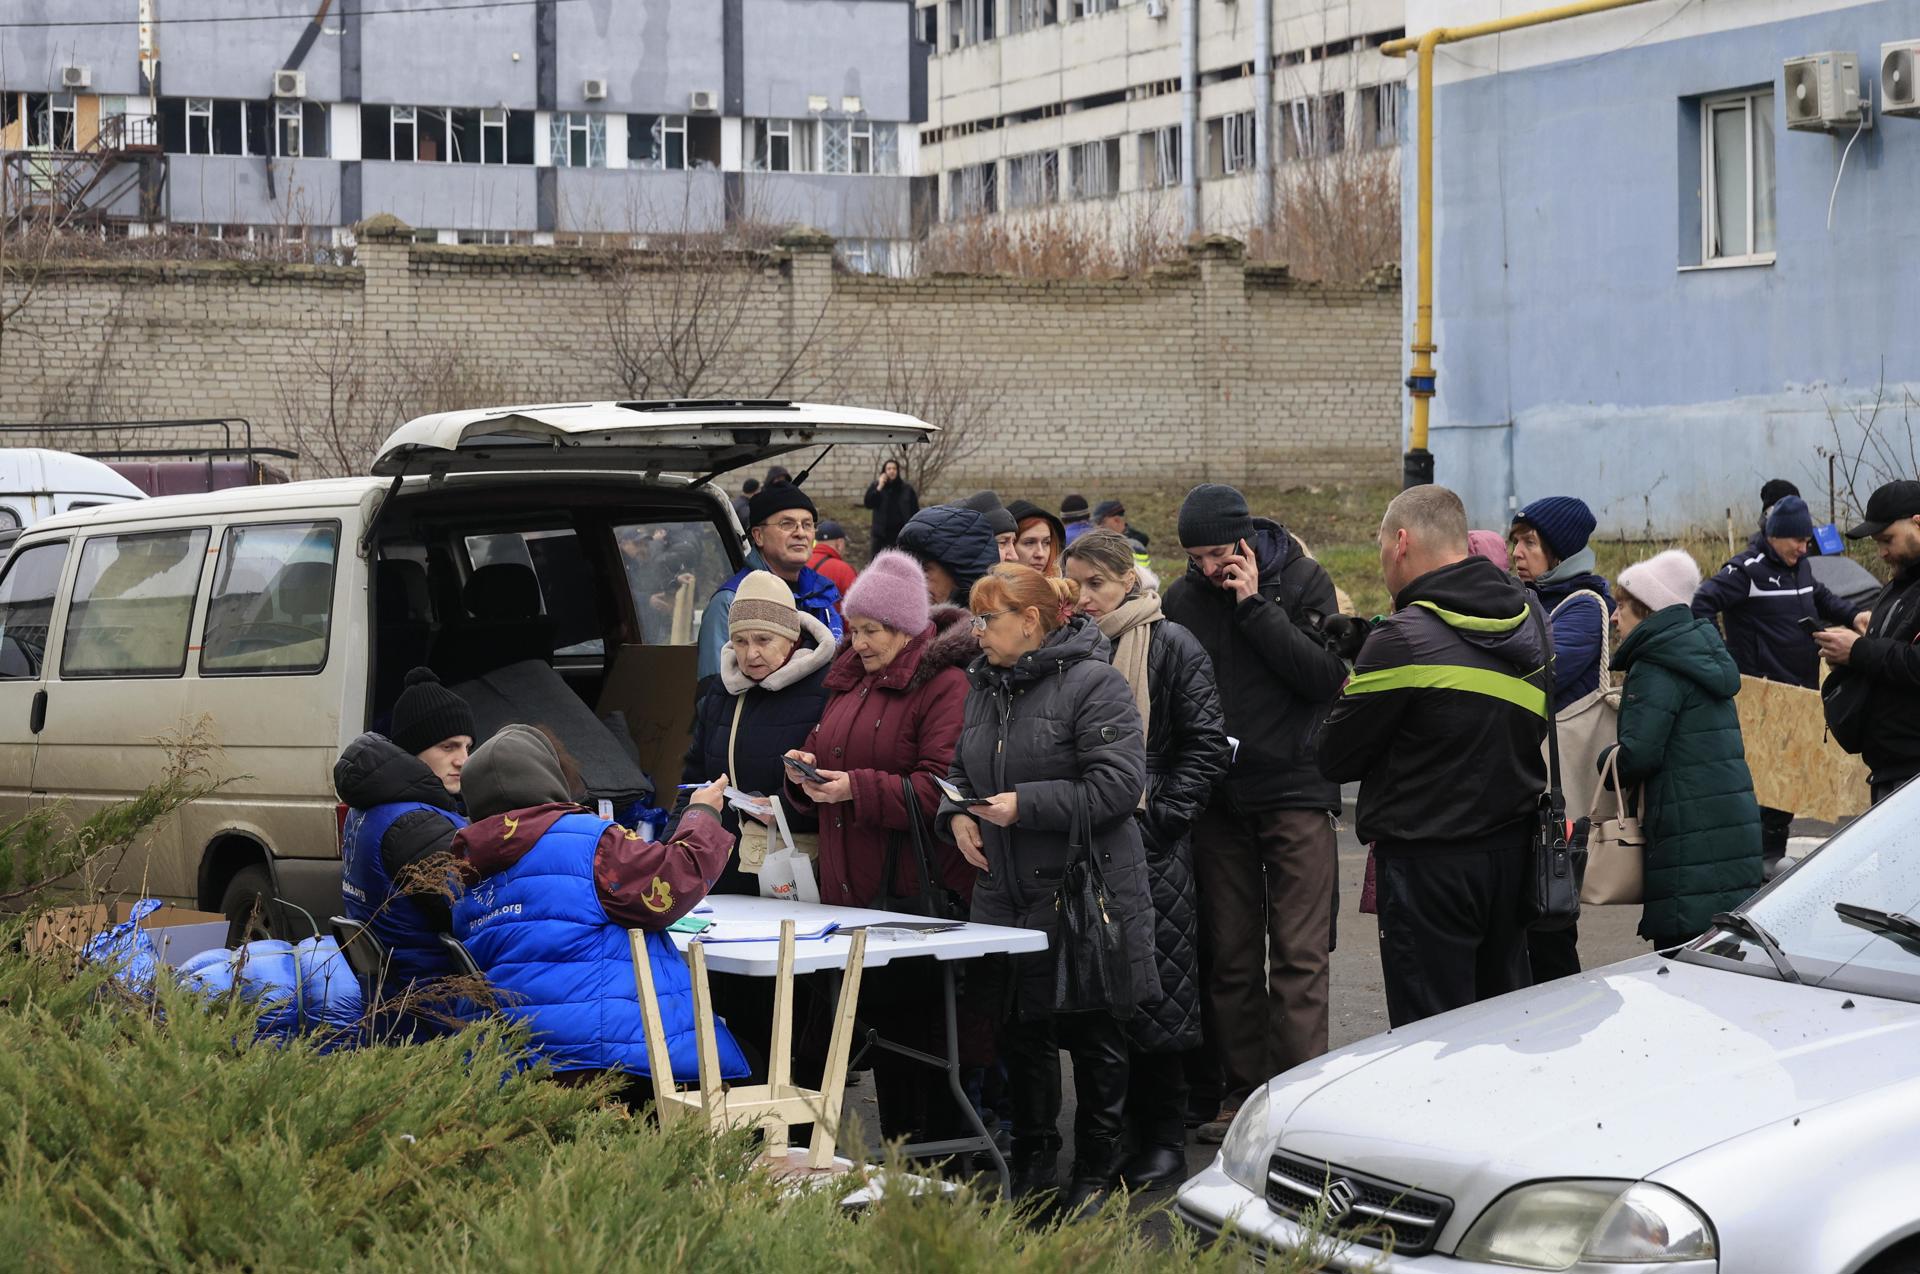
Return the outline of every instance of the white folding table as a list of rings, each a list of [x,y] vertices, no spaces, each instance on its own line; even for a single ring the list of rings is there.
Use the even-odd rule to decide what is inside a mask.
[[[795,945],[794,973],[843,971],[852,939],[846,931],[868,928],[863,965],[870,968],[909,958],[932,958],[940,964],[945,1014],[945,1057],[940,1057],[888,1040],[870,1028],[863,1049],[877,1047],[946,1073],[951,1094],[975,1133],[975,1137],[907,1145],[905,1152],[930,1157],[984,1150],[994,1163],[1005,1196],[1011,1183],[1006,1164],[966,1093],[961,1080],[954,962],[988,955],[1038,952],[1048,947],[1047,935],[1039,931],[965,922],[948,931],[905,937],[875,931],[889,925],[929,923],[927,916],[737,895],[711,895],[695,908],[694,916],[714,922],[702,935],[671,934],[681,951],[699,940],[708,970],[752,977],[774,977],[778,971],[780,921],[793,920],[800,935],[815,933],[832,923],[837,930],[823,938],[802,937]]]

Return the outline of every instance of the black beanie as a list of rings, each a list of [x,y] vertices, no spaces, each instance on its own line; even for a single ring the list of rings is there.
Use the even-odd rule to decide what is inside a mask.
[[[963,507],[970,508],[982,515],[996,536],[1017,533],[1017,523],[1010,511],[1003,506],[996,492],[989,490],[983,490],[956,503]]]
[[[1254,526],[1247,503],[1242,493],[1229,485],[1210,483],[1194,487],[1183,501],[1178,520],[1178,537],[1183,548],[1191,548],[1235,544],[1254,535]]]
[[[1776,478],[1768,481],[1762,486],[1760,493],[1760,502],[1763,509],[1770,509],[1786,496],[1800,496],[1800,492],[1796,485],[1785,479]]]
[[[403,690],[392,710],[389,738],[404,751],[416,755],[451,737],[462,735],[472,738],[475,734],[475,723],[471,708],[464,699],[441,684],[437,675],[428,667],[416,667],[406,674]]]
[[[796,509],[802,509],[817,519],[817,508],[801,488],[788,482],[765,486],[748,500],[748,527],[752,528],[763,524],[780,512]]]

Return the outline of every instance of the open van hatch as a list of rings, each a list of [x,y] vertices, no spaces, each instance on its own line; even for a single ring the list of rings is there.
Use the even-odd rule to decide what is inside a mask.
[[[872,409],[771,400],[599,402],[490,408],[442,413],[415,418],[389,435],[370,471],[379,476],[433,473],[502,472],[564,468],[603,468],[711,476],[808,447],[847,444],[906,446],[928,440],[938,428],[909,415]]]

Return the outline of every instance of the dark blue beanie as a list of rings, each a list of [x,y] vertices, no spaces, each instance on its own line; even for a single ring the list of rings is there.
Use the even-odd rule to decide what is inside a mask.
[[[1771,538],[1805,539],[1813,537],[1813,521],[1806,502],[1800,496],[1786,496],[1779,500],[1773,507],[1766,524],[1766,535]]]
[[[1525,523],[1537,530],[1548,550],[1558,559],[1563,560],[1587,547],[1590,537],[1596,526],[1596,518],[1584,501],[1572,496],[1555,496],[1539,499],[1522,508],[1514,520],[1515,525]]]

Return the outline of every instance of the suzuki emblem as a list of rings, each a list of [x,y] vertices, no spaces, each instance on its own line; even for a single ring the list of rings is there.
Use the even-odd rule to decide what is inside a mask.
[[[1323,1192],[1326,1219],[1330,1222],[1340,1222],[1351,1212],[1359,1197],[1359,1191],[1351,1181],[1344,1177],[1331,1181]]]

